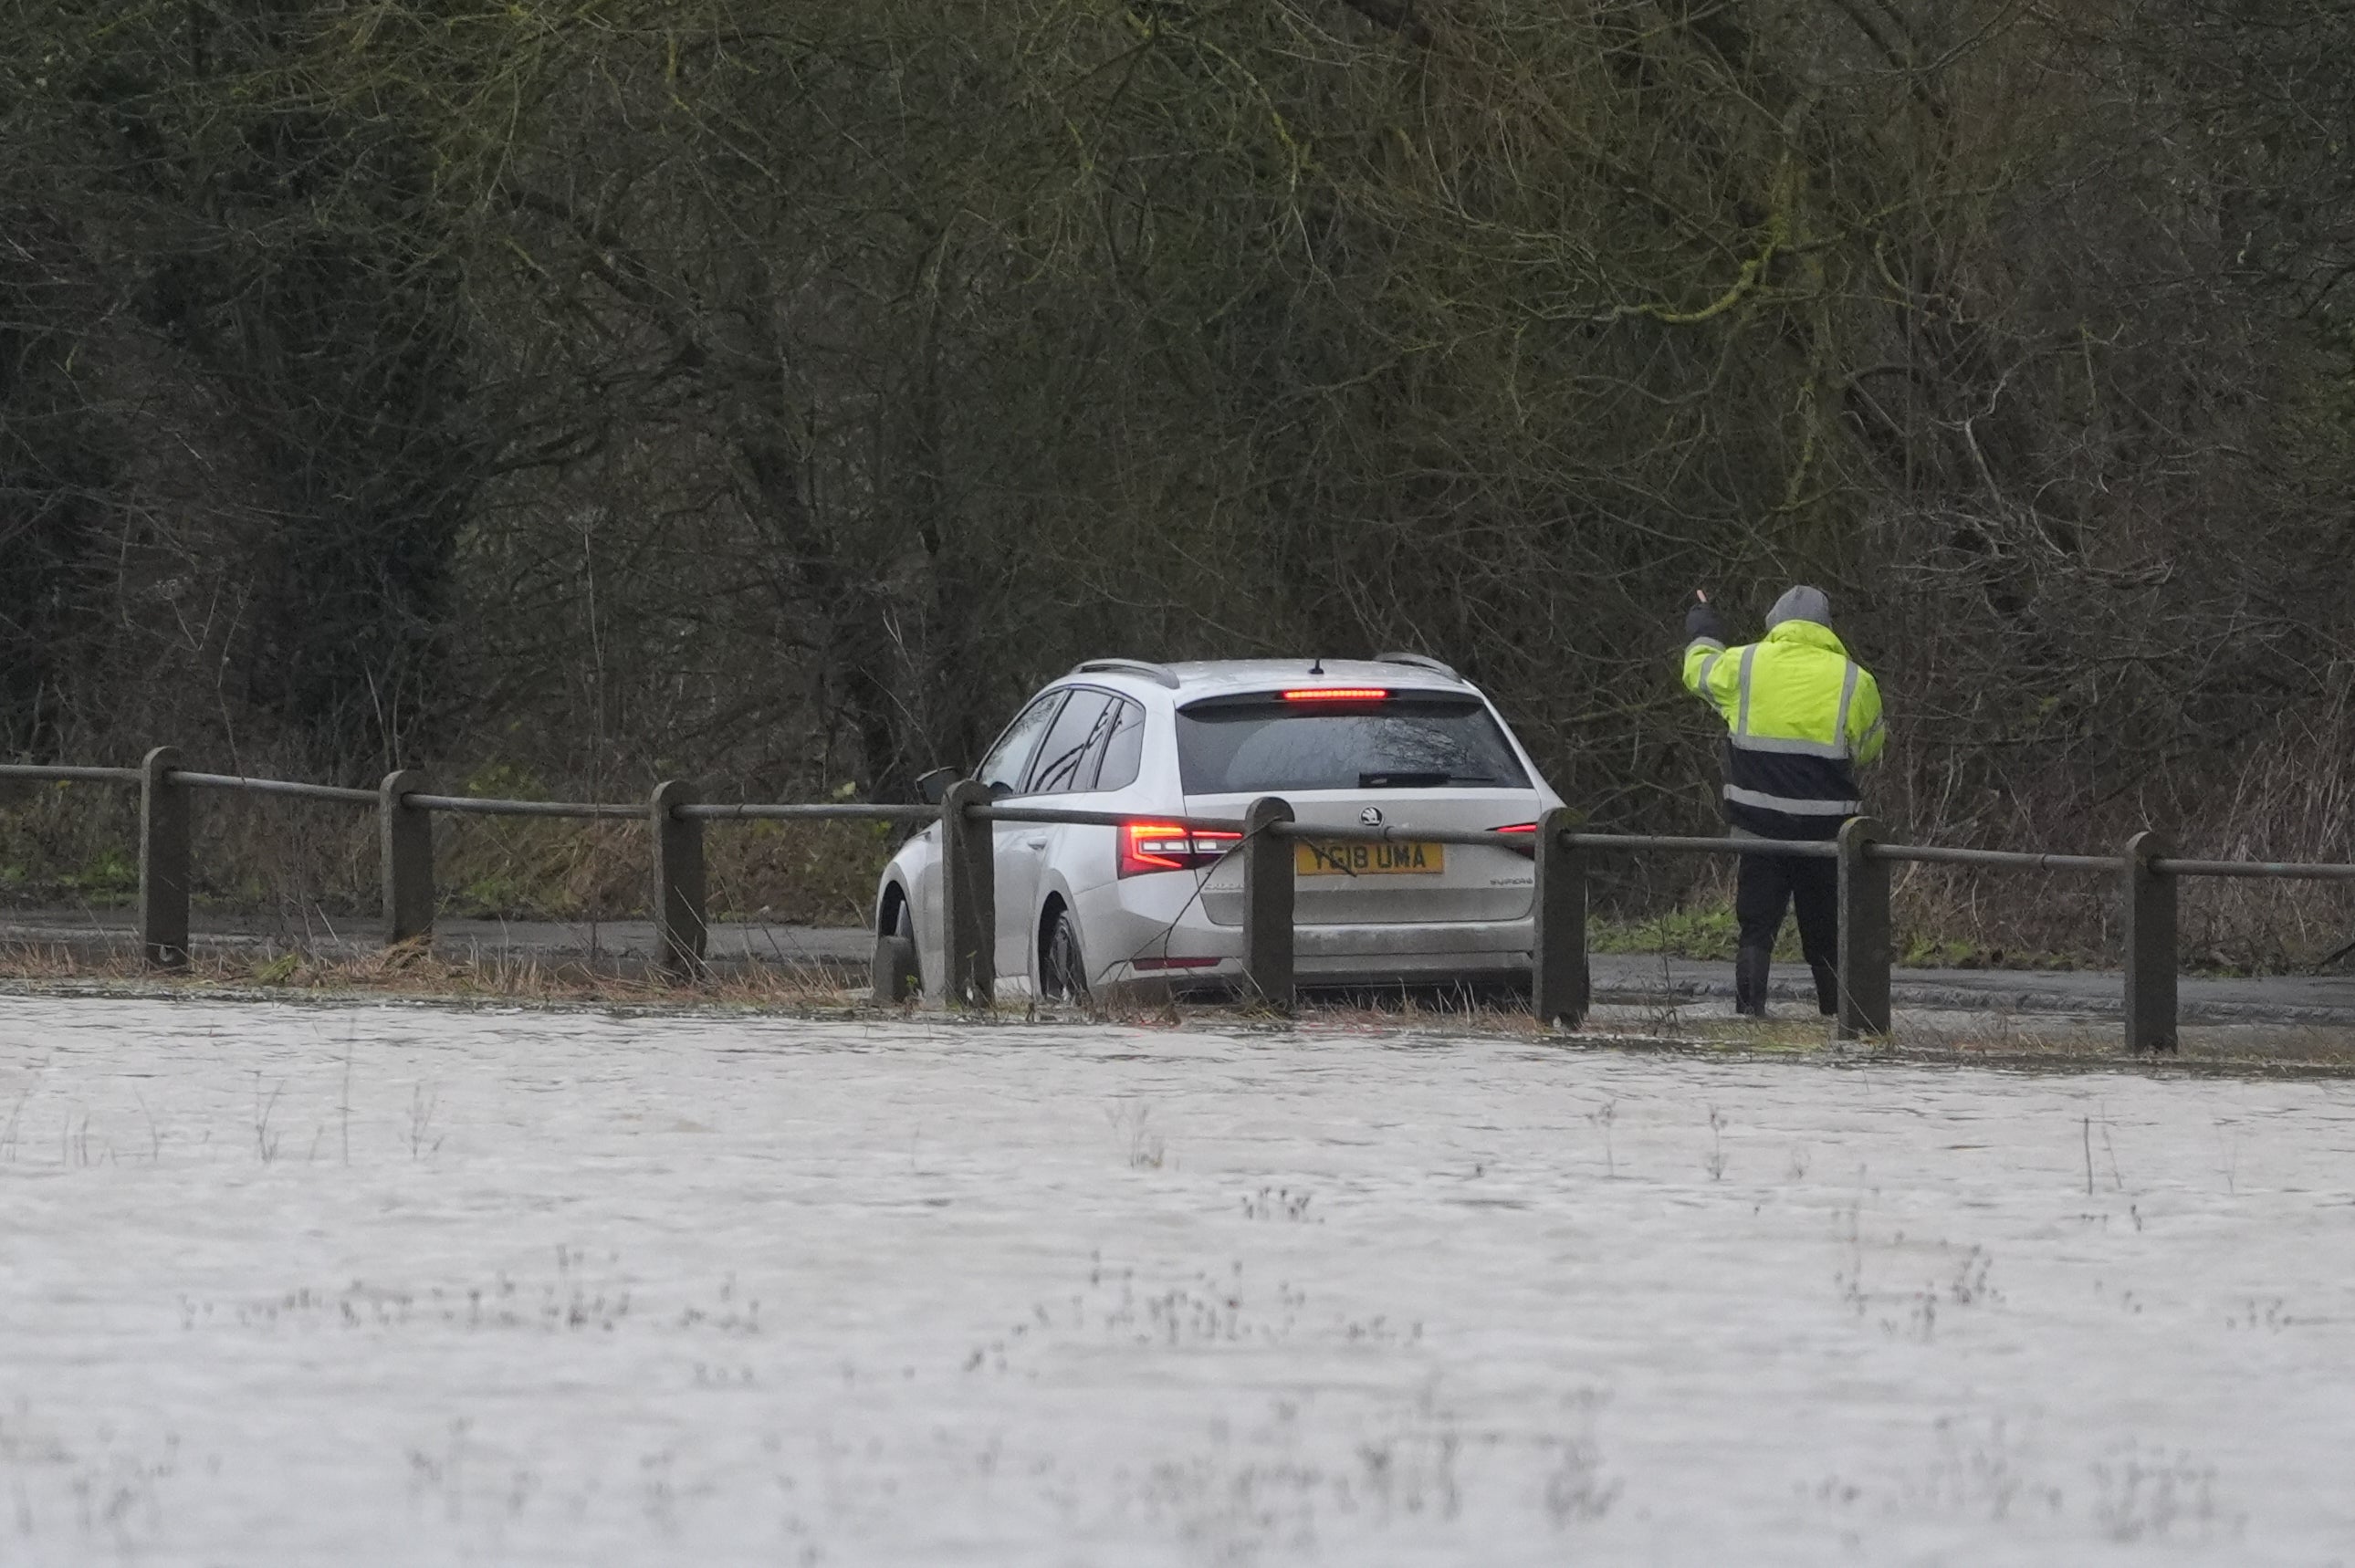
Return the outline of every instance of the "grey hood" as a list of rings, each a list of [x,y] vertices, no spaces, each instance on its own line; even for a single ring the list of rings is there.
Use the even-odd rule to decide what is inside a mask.
[[[1812,623],[1830,628],[1831,607],[1828,596],[1823,590],[1808,585],[1798,585],[1788,590],[1778,599],[1766,617],[1765,625],[1770,630],[1786,622],[1798,621]]]

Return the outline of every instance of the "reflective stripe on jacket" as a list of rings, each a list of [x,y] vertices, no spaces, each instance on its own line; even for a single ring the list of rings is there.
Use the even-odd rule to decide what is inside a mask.
[[[1713,638],[1697,638],[1684,650],[1683,677],[1687,688],[1710,703],[1728,725],[1724,814],[1734,825],[1777,838],[1836,837],[1840,823],[1861,809],[1853,765],[1873,762],[1886,743],[1881,699],[1875,679],[1850,657],[1832,630],[1814,622],[1788,621],[1772,629],[1760,643],[1728,648]]]

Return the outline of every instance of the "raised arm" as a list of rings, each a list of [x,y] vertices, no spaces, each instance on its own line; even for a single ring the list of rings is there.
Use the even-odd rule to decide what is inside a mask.
[[[1730,722],[1738,697],[1739,672],[1737,660],[1727,656],[1724,628],[1703,593],[1699,595],[1686,615],[1687,644],[1682,657],[1682,680],[1687,688],[1708,702]]]

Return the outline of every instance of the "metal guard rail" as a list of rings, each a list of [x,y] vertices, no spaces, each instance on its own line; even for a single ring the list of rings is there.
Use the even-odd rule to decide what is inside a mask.
[[[1753,855],[1805,859],[1833,859],[1838,855],[1837,846],[1831,841],[1641,835],[1618,835],[1572,831],[1564,840],[1573,848],[1624,852],[1652,851],[1735,857]]]
[[[408,791],[399,796],[400,807],[410,810],[440,811],[463,815],[506,816],[593,820],[639,820],[645,816],[648,807],[626,803],[566,803],[464,796],[449,796]],[[379,803],[379,792],[366,792],[365,797],[371,805]]]
[[[58,782],[138,784],[142,777],[141,769],[123,767],[73,765],[0,764],[0,777],[33,782]]]
[[[2319,863],[2239,862],[2161,857],[2153,859],[2150,869],[2156,873],[2168,876],[2196,876],[2228,879],[2280,879],[2322,880],[2355,880],[2355,864]]]
[[[1923,846],[1873,845],[1868,851],[1872,859],[1894,862],[1961,865],[1984,868],[2046,871],[2085,870],[2110,872],[2119,869],[2119,857],[1960,848]]]
[[[819,804],[687,804],[674,807],[674,815],[684,819],[721,820],[853,820],[931,823],[939,819],[939,809],[931,806],[837,802]]]
[[[2140,833],[2115,855],[2057,854],[1892,844],[1872,818],[1849,819],[1833,842],[1585,832],[1571,811],[1551,811],[1534,834],[1295,822],[1289,803],[1272,796],[1254,802],[1242,819],[1154,817],[1181,831],[1238,834],[1244,897],[1245,984],[1270,1006],[1289,1007],[1293,994],[1295,864],[1288,846],[1298,841],[1504,844],[1535,858],[1531,1006],[1546,1023],[1581,1021],[1591,1007],[1586,944],[1587,861],[1591,855],[1648,852],[1722,856],[1772,855],[1836,861],[1840,900],[1838,1034],[1847,1039],[1890,1029],[1891,866],[1932,863],[2002,870],[2087,871],[2119,876],[2126,916],[2125,1036],[2130,1050],[2172,1051],[2177,1034],[2177,885],[2185,877],[2355,881],[2355,864],[2240,861],[2176,857],[2161,835]],[[995,987],[995,823],[1124,827],[1135,815],[1003,803],[972,780],[954,784],[938,807],[850,802],[706,804],[685,780],[662,783],[645,804],[546,802],[434,794],[424,773],[398,771],[372,790],[185,770],[172,747],[157,747],[136,767],[0,763],[0,780],[135,784],[141,786],[139,934],[148,962],[166,968],[187,963],[191,790],[219,790],[374,806],[380,816],[383,898],[389,944],[431,936],[434,906],[431,820],[433,813],[647,822],[654,838],[655,927],[662,967],[682,979],[702,972],[707,933],[702,834],[709,821],[845,820],[939,824],[943,864],[945,995],[954,1004],[988,1006]]]
[[[167,773],[168,783],[177,785],[229,790],[372,805],[378,803],[378,791],[172,769]]]

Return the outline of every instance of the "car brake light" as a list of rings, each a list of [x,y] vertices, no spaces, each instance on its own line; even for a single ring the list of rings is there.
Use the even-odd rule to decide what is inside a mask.
[[[1531,822],[1499,827],[1489,830],[1497,834],[1513,836],[1506,841],[1506,847],[1518,853],[1534,858],[1535,839],[1538,824]]]
[[[1211,865],[1241,840],[1241,834],[1235,831],[1190,829],[1182,825],[1134,820],[1120,828],[1119,878],[1171,869],[1199,869]]]
[[[1372,701],[1387,700],[1391,693],[1386,688],[1322,688],[1289,689],[1281,694],[1284,700],[1290,702]]]

